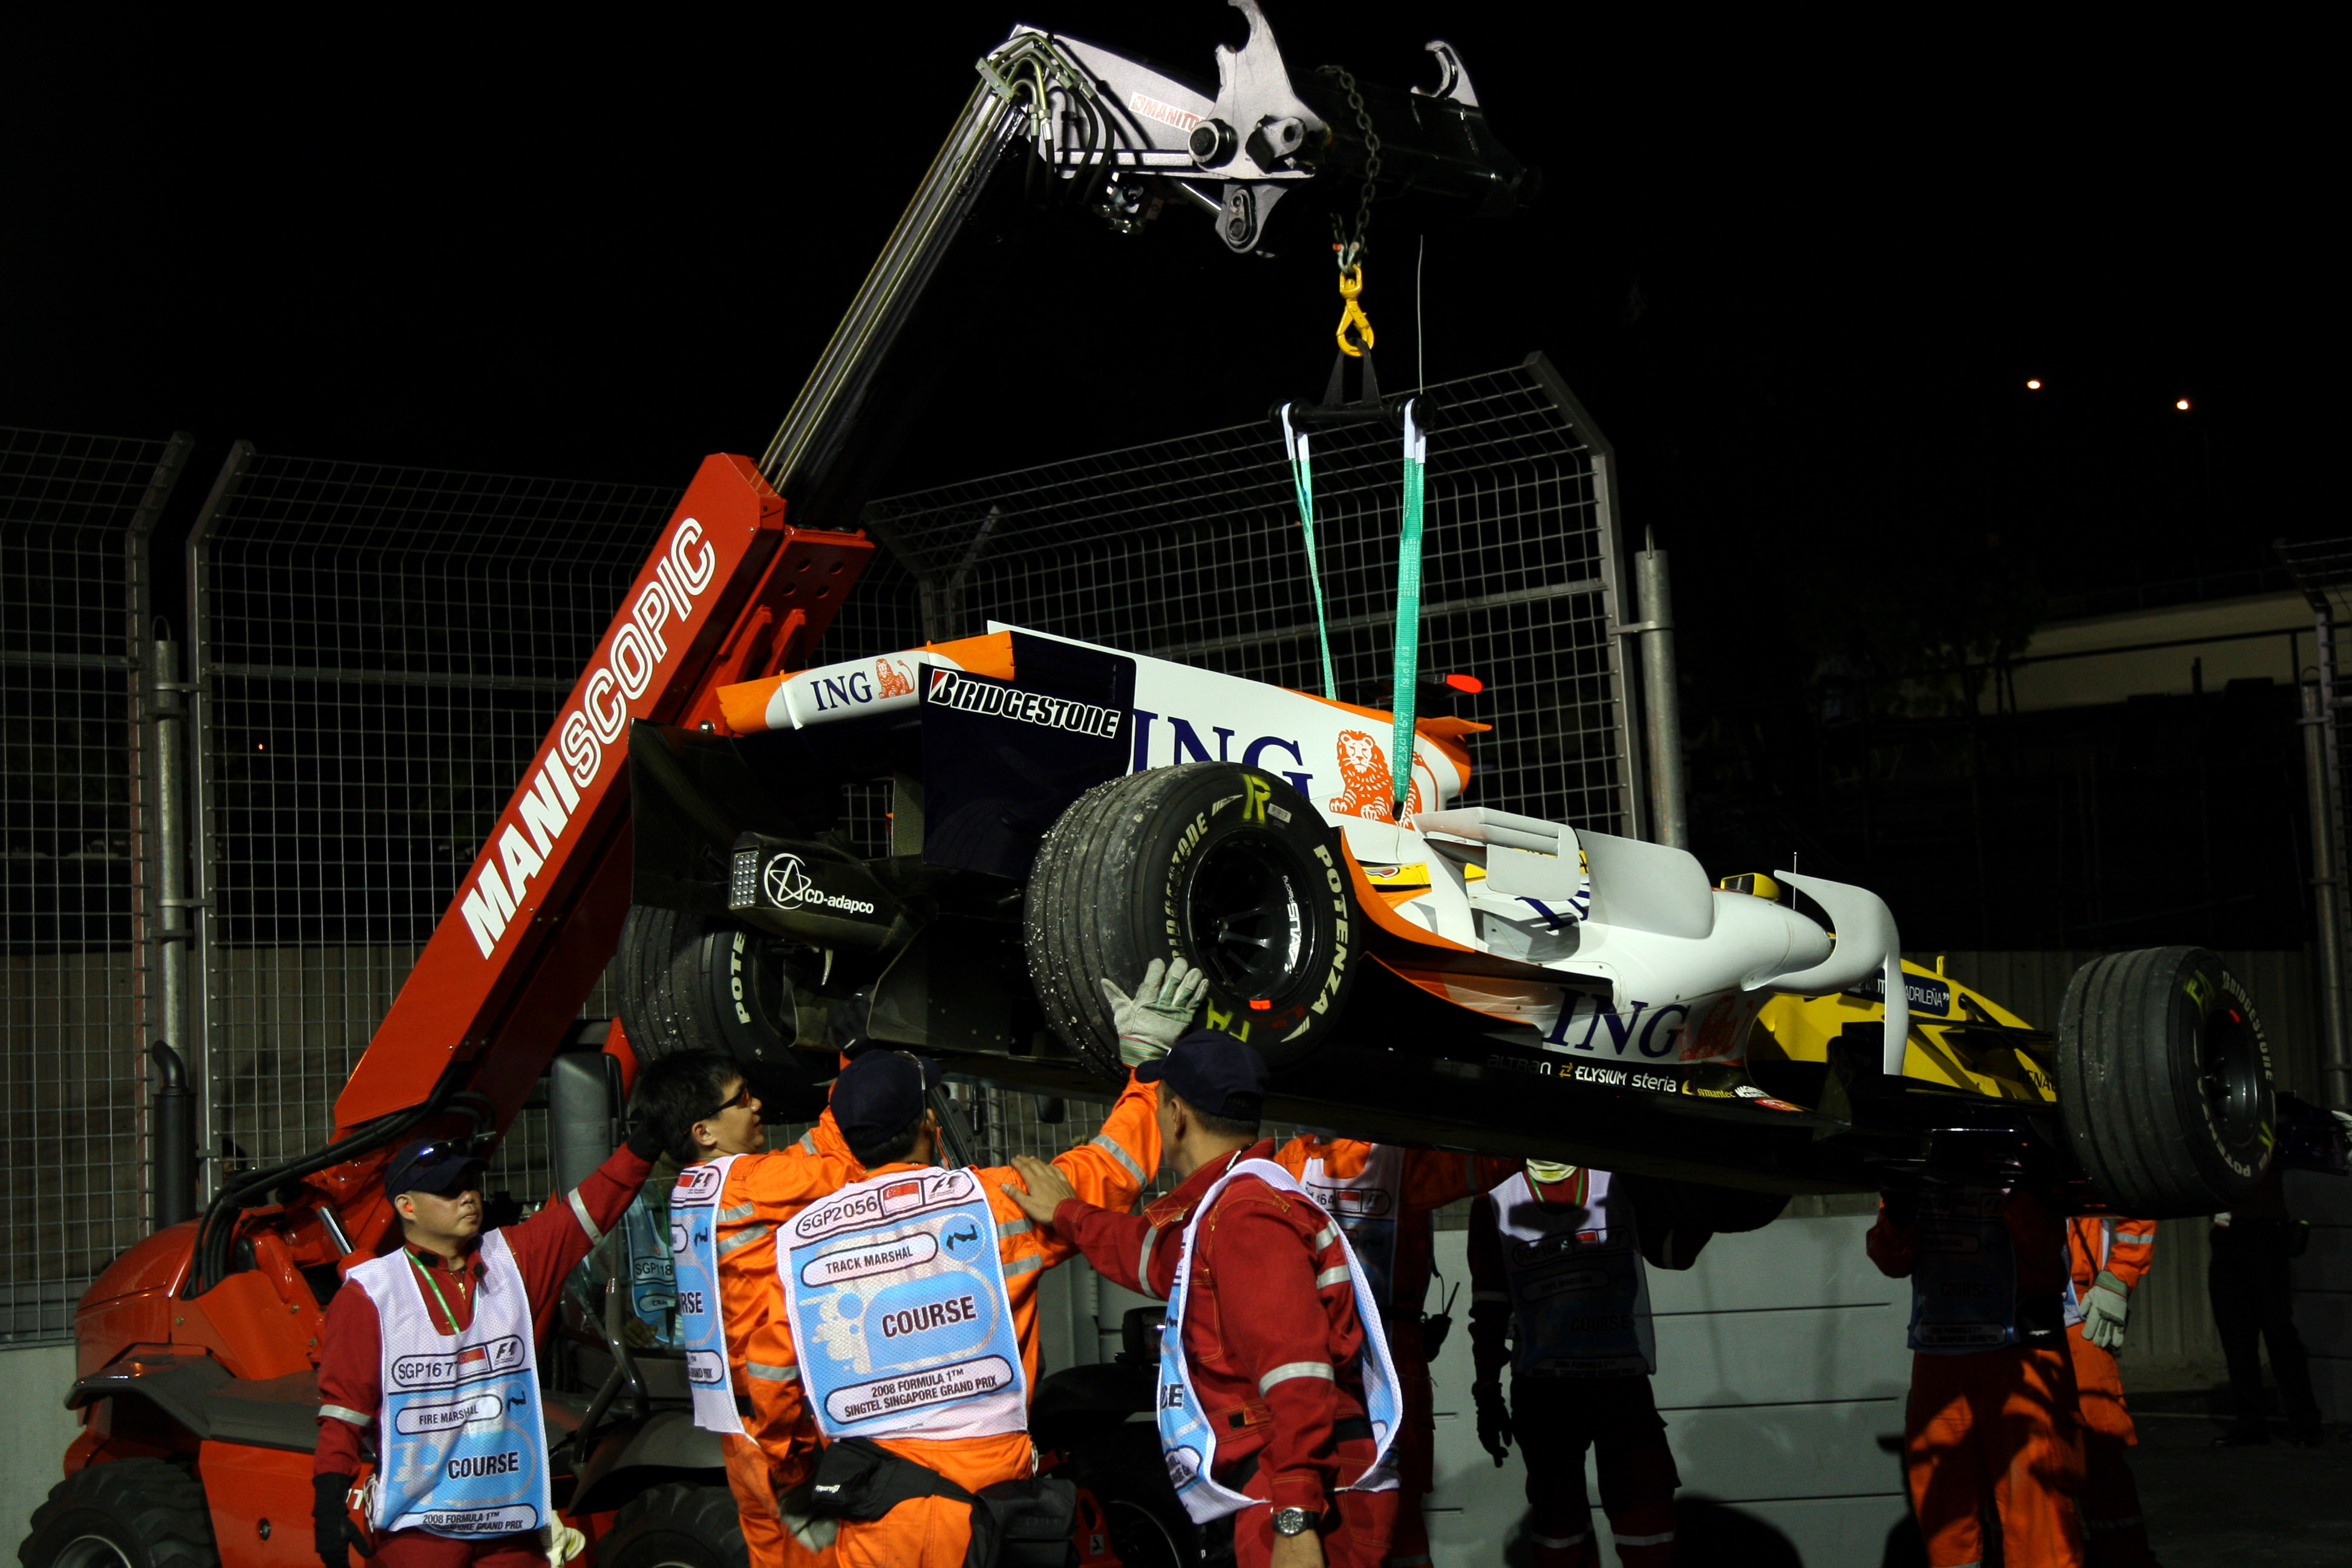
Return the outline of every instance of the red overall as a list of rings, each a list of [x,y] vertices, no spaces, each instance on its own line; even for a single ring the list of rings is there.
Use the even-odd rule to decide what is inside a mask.
[[[530,1300],[535,1330],[543,1339],[566,1278],[595,1243],[578,1218],[583,1209],[600,1235],[617,1223],[646,1179],[650,1164],[625,1148],[617,1151],[567,1199],[553,1198],[531,1217],[502,1230]],[[336,1292],[321,1327],[319,1383],[323,1405],[372,1418],[382,1405],[382,1333],[377,1310],[364,1290],[353,1286]],[[536,1531],[478,1540],[451,1539],[411,1528],[382,1535],[368,1568],[544,1568],[546,1558]],[[482,1267],[478,1247],[461,1258],[431,1260],[439,1296],[417,1280],[416,1288],[435,1325],[454,1335],[470,1324]],[[322,1410],[312,1474],[354,1475],[366,1467],[359,1450],[364,1426]]]
[[[1512,1161],[1427,1150],[1394,1150],[1393,1187],[1370,1180],[1381,1169],[1373,1157],[1381,1146],[1355,1140],[1326,1140],[1299,1136],[1282,1145],[1273,1159],[1309,1187],[1310,1194],[1348,1227],[1361,1257],[1367,1250],[1359,1222],[1393,1219],[1395,1229],[1383,1323],[1403,1399],[1403,1421],[1392,1448],[1399,1482],[1398,1508],[1386,1568],[1426,1568],[1432,1559],[1421,1500],[1433,1487],[1433,1387],[1420,1321],[1433,1271],[1433,1210],[1486,1191],[1517,1168]],[[1345,1184],[1332,1193],[1308,1175],[1308,1165],[1320,1161],[1324,1175]]]
[[[1202,1412],[1218,1423],[1212,1472],[1221,1483],[1263,1503],[1234,1515],[1236,1568],[1265,1568],[1273,1551],[1271,1511],[1295,1506],[1319,1517],[1322,1547],[1329,1568],[1381,1568],[1387,1552],[1399,1492],[1347,1490],[1376,1456],[1360,1390],[1349,1381],[1365,1335],[1339,1240],[1319,1212],[1246,1173],[1227,1185],[1195,1232],[1182,1349]],[[1054,1229],[1077,1245],[1098,1273],[1125,1288],[1165,1300],[1173,1283],[1185,1226],[1200,1200],[1236,1160],[1273,1158],[1272,1141],[1206,1164],[1139,1215],[1113,1214],[1074,1198],[1059,1206]],[[1362,1436],[1337,1434],[1362,1427]]]

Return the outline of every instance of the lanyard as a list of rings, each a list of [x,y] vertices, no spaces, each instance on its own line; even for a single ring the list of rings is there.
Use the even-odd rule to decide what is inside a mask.
[[[413,1267],[441,1308],[451,1334],[462,1332],[462,1329],[434,1276],[433,1270],[425,1267],[413,1250],[407,1254]],[[460,1297],[465,1300],[465,1293],[461,1286]]]

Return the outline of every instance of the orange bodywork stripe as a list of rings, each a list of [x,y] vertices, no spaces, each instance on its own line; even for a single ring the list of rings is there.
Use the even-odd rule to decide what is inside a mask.
[[[1381,929],[1419,945],[1454,952],[1474,952],[1478,950],[1444,937],[1402,918],[1382,894],[1370,882],[1342,836],[1340,846],[1359,908]]]
[[[769,727],[765,712],[775,691],[801,670],[793,670],[752,681],[720,688],[718,696],[721,716],[729,732],[740,735],[765,731]],[[1015,679],[1010,631],[927,645],[919,650],[940,654],[968,672],[1004,680]]]

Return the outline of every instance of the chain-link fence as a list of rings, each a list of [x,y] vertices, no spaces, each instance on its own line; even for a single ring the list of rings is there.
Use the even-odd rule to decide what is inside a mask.
[[[165,441],[0,428],[0,899],[5,918],[0,998],[0,1343],[55,1338],[69,1332],[73,1305],[92,1275],[147,1228],[145,1049],[154,1027],[149,988],[153,907],[142,653],[148,639],[148,538],[190,448],[185,436]]]
[[[979,632],[992,619],[1299,689],[1322,689],[1314,610],[1293,484],[1278,430],[1270,420],[948,486],[871,503],[863,520],[897,558],[898,571],[871,574],[828,641],[836,659]],[[1496,727],[1475,740],[1470,801],[1610,832],[1639,833],[1641,783],[1616,631],[1631,616],[1607,478],[1608,451],[1549,365],[1537,358],[1518,367],[1433,385],[1423,395],[1430,429],[1423,578],[1422,669],[1478,675],[1487,690],[1457,710]],[[1402,461],[1394,432],[1361,425],[1313,437],[1313,484],[1319,562],[1340,699],[1385,709],[1390,703]]]
[[[2330,1105],[2352,1110],[2352,889],[2346,874],[2347,847],[2352,846],[2352,537],[2277,545],[2278,552],[2315,613],[2316,667],[2303,694],[2316,936],[2320,963],[2321,1021],[2326,1050],[2325,1092]]]
[[[204,1072],[199,1135],[210,1175],[291,1157],[317,1145],[332,1127],[331,1106],[682,493],[675,489],[423,470],[260,454],[238,446],[191,534],[200,898],[206,905],[200,1002]],[[488,1184],[534,1202],[547,1185],[543,1118],[525,1114],[510,1131]]]

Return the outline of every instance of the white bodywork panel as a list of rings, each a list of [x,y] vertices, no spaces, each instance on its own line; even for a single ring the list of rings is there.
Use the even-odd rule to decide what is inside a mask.
[[[1390,821],[1391,718],[1260,682],[1056,637],[1053,639],[1131,659],[1135,669],[1131,772],[1202,760],[1239,763],[1284,777],[1337,828],[1375,887],[1427,889],[1393,902],[1394,916],[1464,949],[1525,967],[1515,974],[1445,974],[1446,952],[1431,947],[1423,985],[1492,1018],[1507,1038],[1533,1029],[1548,1051],[1639,1064],[1736,1059],[1766,994],[1822,994],[1885,976],[1891,1071],[1898,1072],[1907,1021],[1895,924],[1884,901],[1860,887],[1790,873],[1774,874],[1814,900],[1838,927],[1835,937],[1814,921],[1770,900],[1716,889],[1687,851],[1486,808],[1455,806],[1468,773],[1426,734],[1415,743],[1405,824]],[[768,699],[769,728],[797,728],[917,705],[926,669],[962,668],[950,657],[928,647],[822,667],[790,676]],[[991,621],[987,631],[1053,637]]]

